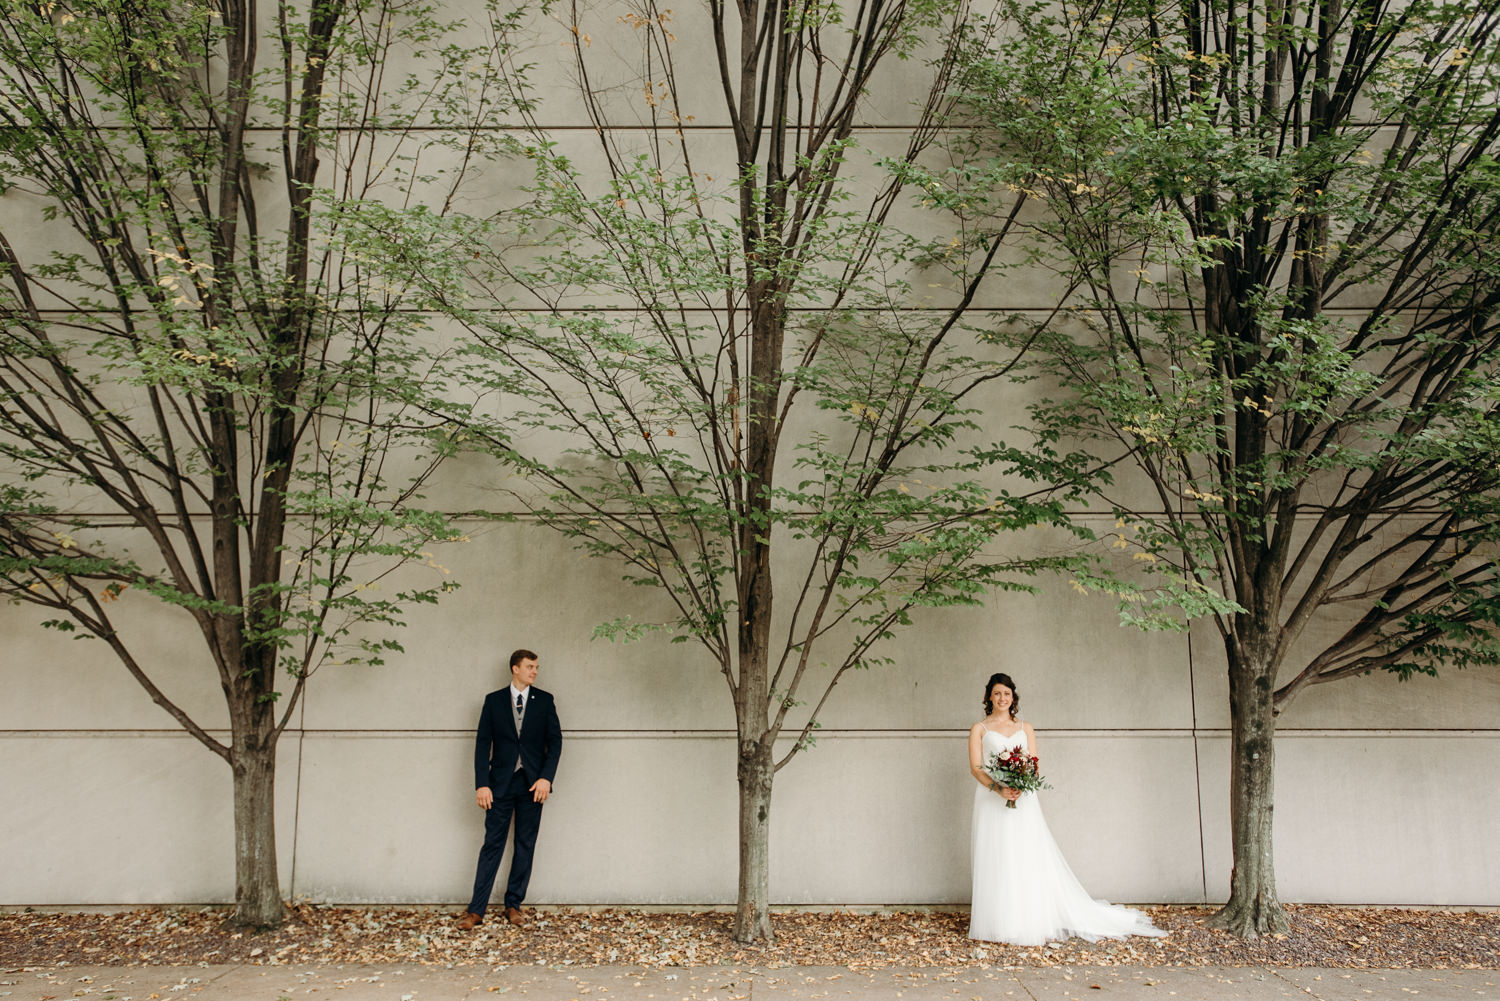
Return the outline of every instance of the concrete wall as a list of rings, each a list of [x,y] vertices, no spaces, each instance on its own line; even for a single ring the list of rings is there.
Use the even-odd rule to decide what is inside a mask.
[[[508,650],[528,645],[542,654],[540,685],[556,695],[567,741],[555,796],[546,809],[531,899],[537,902],[723,904],[735,898],[735,787],[730,704],[721,680],[690,647],[649,640],[623,647],[587,638],[603,609],[640,609],[649,595],[617,583],[611,566],[572,553],[547,531],[516,523],[484,530],[440,556],[465,586],[441,606],[421,611],[401,637],[408,651],[379,668],[324,667],[282,744],[277,800],[281,870],[287,895],[328,901],[459,902],[466,896],[482,824],[470,787],[471,729],[484,693],[503,684]],[[1228,891],[1227,702],[1217,639],[1207,628],[1179,637],[1120,629],[1110,602],[1054,582],[1041,597],[1000,596],[986,609],[934,610],[891,648],[897,664],[845,680],[834,695],[818,743],[779,773],[773,810],[773,895],[786,904],[961,904],[968,899],[968,818],[972,794],[964,745],[988,673],[1001,668],[1015,675],[1054,789],[1043,796],[1051,828],[1079,876],[1094,894],[1126,901],[1215,901]],[[97,644],[65,640],[36,628],[24,608],[0,607],[6,655],[0,666],[0,904],[55,904],[224,901],[233,895],[229,773],[221,761],[176,729]],[[1500,768],[1499,677],[1460,672],[1403,684],[1378,676],[1309,690],[1284,717],[1278,743],[1277,860],[1286,900],[1469,905],[1500,904],[1500,808],[1492,777]],[[157,652],[168,692],[214,719],[217,690],[191,639],[174,640],[174,613],[130,593],[131,628]]]
[[[481,830],[470,774],[471,732],[483,694],[506,683],[505,654],[520,645],[542,653],[540,686],[556,694],[567,741],[555,796],[546,809],[532,894],[534,902],[720,904],[734,900],[736,850],[732,713],[723,681],[693,648],[652,639],[621,647],[588,639],[598,621],[631,610],[651,616],[650,595],[619,583],[616,568],[573,553],[554,535],[524,523],[472,526],[473,541],[440,554],[464,588],[438,607],[417,609],[401,639],[408,651],[380,667],[323,667],[282,742],[277,799],[280,860],[286,894],[318,900],[457,902],[466,898]],[[982,609],[928,611],[889,648],[895,666],[845,679],[830,704],[818,744],[779,773],[773,812],[773,896],[787,904],[957,904],[968,901],[968,823],[973,784],[967,773],[965,740],[990,671],[1005,669],[1018,679],[1024,715],[1038,727],[1045,770],[1055,788],[1043,800],[1052,829],[1080,878],[1097,895],[1134,902],[1219,900],[1228,891],[1227,700],[1221,646],[1207,627],[1179,636],[1122,631],[1109,599],[1076,595],[1063,581],[1045,581],[1042,597],[1000,596]],[[175,727],[100,646],[43,632],[29,609],[0,605],[0,904],[63,905],[225,901],[234,893],[228,767]],[[1281,721],[1277,810],[1280,887],[1286,900],[1500,905],[1500,802],[1492,776],[1500,772],[1500,676],[1491,671],[1410,682],[1371,677],[1305,692]],[[186,617],[127,591],[128,639],[170,695],[208,726],[227,725],[216,681]],[[596,162],[588,120],[568,98],[561,24],[537,44],[539,82],[561,142],[580,163]],[[917,60],[882,71],[868,121],[889,129],[924,89]],[[983,288],[979,302],[1008,310],[1052,307],[1056,295],[1047,276],[1009,274]],[[493,472],[477,464],[454,463],[432,494],[456,510],[485,505]],[[704,163],[724,159],[728,136],[712,87],[691,88]],[[519,177],[496,167],[469,200],[480,208],[512,196]],[[981,402],[1000,428],[1014,423],[1034,385]],[[707,46],[685,46],[679,75],[712,78]],[[37,212],[35,200],[15,191],[0,199],[0,212]],[[689,39],[698,7],[689,5],[678,33]],[[617,11],[599,2],[598,24],[615,26]],[[899,143],[890,132],[874,132],[868,145]]]

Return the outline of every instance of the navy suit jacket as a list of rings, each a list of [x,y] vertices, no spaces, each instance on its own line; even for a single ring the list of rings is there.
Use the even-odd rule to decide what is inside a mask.
[[[510,783],[518,753],[528,786],[541,778],[553,783],[560,758],[562,736],[553,696],[533,686],[529,689],[521,732],[517,735],[508,686],[486,695],[477,730],[475,748],[475,788],[488,787],[498,794]]]

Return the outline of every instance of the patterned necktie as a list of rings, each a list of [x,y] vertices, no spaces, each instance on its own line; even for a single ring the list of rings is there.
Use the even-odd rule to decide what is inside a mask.
[[[525,711],[524,698],[523,694],[517,692],[514,710],[514,717],[517,734],[519,735],[521,729]],[[515,769],[517,771],[521,770],[522,766],[522,762],[518,753]]]

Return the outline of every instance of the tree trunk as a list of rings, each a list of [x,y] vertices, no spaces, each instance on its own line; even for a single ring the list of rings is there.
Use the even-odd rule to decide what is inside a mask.
[[[774,773],[773,754],[763,735],[760,741],[742,741],[738,761],[739,811],[739,874],[738,899],[733,932],[735,940],[742,943],[770,943],[773,938],[769,909],[769,821]]]
[[[234,802],[236,886],[234,922],[259,928],[280,925],[286,916],[280,892],[275,839],[274,791],[276,742],[275,734],[237,733],[232,754]]]
[[[754,313],[747,415],[745,498],[739,532],[741,568],[737,587],[738,607],[739,684],[735,695],[738,748],[737,771],[739,794],[739,887],[733,938],[742,943],[769,944],[773,938],[769,909],[769,819],[774,772],[773,693],[770,669],[770,635],[774,604],[774,583],[770,538],[775,520],[772,514],[772,488],[777,452],[777,404],[780,386],[784,319],[762,287],[750,290]]]
[[[1229,676],[1231,723],[1231,822],[1233,865],[1230,896],[1223,908],[1208,921],[1208,925],[1246,937],[1289,930],[1289,923],[1276,891],[1273,839],[1274,793],[1274,663],[1270,663],[1268,640],[1252,651],[1229,648]]]

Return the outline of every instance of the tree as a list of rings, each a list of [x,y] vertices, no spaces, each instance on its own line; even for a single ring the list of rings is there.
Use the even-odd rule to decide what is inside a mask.
[[[930,145],[965,8],[945,0],[919,0],[857,7],[710,3],[705,24],[677,25],[671,13],[649,0],[631,5],[615,24],[594,25],[576,4],[565,20],[601,169],[591,174],[526,114],[536,175],[527,202],[486,220],[455,221],[445,240],[393,240],[387,254],[431,290],[434,307],[459,320],[469,335],[455,379],[475,394],[452,414],[456,433],[525,474],[518,501],[591,554],[624,562],[628,581],[654,589],[668,610],[654,622],[617,617],[598,632],[619,639],[659,630],[699,646],[723,679],[736,716],[740,878],[733,934],[740,941],[770,940],[768,824],[775,773],[813,742],[827,699],[849,672],[883,663],[879,648],[923,606],[978,604],[990,587],[1023,588],[1027,576],[1072,558],[998,556],[992,542],[1002,533],[1062,521],[1060,501],[1023,498],[993,487],[1006,462],[1021,475],[1041,475],[1016,452],[975,450],[982,440],[971,418],[979,390],[1004,378],[1014,359],[978,346],[965,319],[980,279],[1014,227],[990,231],[978,262],[902,230],[891,221],[915,162]],[[861,155],[856,129],[872,79],[932,37],[949,40],[930,65],[930,90],[884,161]],[[683,43],[714,52],[719,78],[707,92],[729,124],[727,141],[695,125],[706,88],[677,74]],[[600,52],[626,31],[642,61],[636,72]],[[946,288],[938,303],[910,284],[916,275]],[[674,33],[702,30],[689,44]]]
[[[269,926],[282,920],[273,825],[275,747],[319,664],[373,662],[399,645],[387,634],[411,603],[431,601],[451,586],[439,573],[403,577],[403,588],[383,591],[380,582],[403,564],[431,563],[429,545],[452,534],[442,515],[422,508],[420,489],[447,450],[414,419],[433,385],[419,318],[402,309],[408,293],[368,255],[360,211],[453,191],[464,170],[422,171],[410,143],[418,124],[456,129],[444,141],[466,152],[485,144],[482,128],[496,109],[489,75],[471,73],[489,43],[463,47],[430,9],[379,0],[319,0],[308,8],[150,0],[5,2],[0,20],[0,183],[7,209],[0,226],[0,389],[6,401],[0,416],[0,590],[11,600],[58,613],[43,625],[104,643],[150,698],[233,771],[237,921]],[[180,706],[153,667],[132,654],[127,614],[151,598],[179,610],[204,641],[198,655],[223,689],[231,737],[224,743]],[[393,59],[407,60],[411,76],[388,79]]]
[[[1256,2],[1124,0],[1059,10],[1015,10],[1019,35],[1001,51],[971,51],[962,82],[967,111],[981,124],[966,152],[985,157],[984,184],[1030,191],[1048,206],[1032,234],[1038,261],[1055,269],[1074,291],[1070,322],[1028,332],[1045,346],[1032,358],[1060,389],[1034,415],[1050,432],[1121,450],[1156,494],[1151,510],[1116,499],[1120,548],[1133,548],[1150,575],[1125,614],[1146,627],[1171,624],[1174,609],[1211,617],[1225,645],[1232,721],[1231,810],[1234,866],[1229,900],[1211,923],[1249,936],[1287,927],[1274,878],[1272,829],[1275,719],[1307,687],[1384,671],[1402,677],[1498,661],[1495,555],[1500,499],[1496,470],[1500,277],[1496,3],[1299,0]],[[987,194],[962,177],[949,186],[972,199]]]

